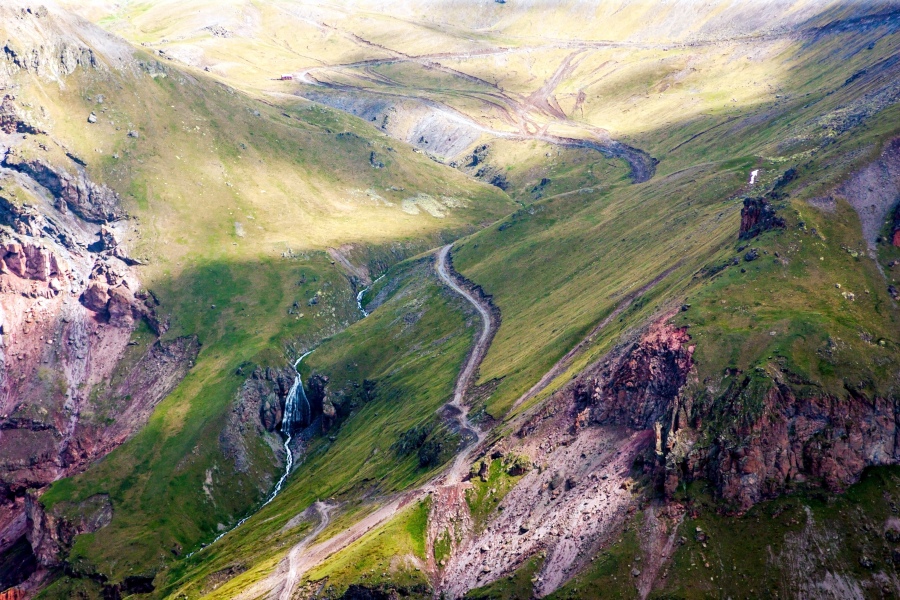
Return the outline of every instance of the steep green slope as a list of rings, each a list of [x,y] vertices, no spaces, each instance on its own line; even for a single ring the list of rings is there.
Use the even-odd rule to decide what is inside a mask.
[[[511,216],[461,240],[454,248],[455,267],[494,297],[503,321],[482,367],[474,414],[496,437],[508,437],[522,421],[506,420],[536,406],[649,321],[665,317],[686,328],[696,350],[686,395],[702,418],[693,423],[695,451],[740,450],[755,440],[739,426],[759,421],[771,391],[785,387],[802,398],[896,399],[898,311],[882,269],[898,255],[883,239],[871,257],[857,213],[842,199],[829,198],[850,173],[879,157],[898,132],[896,19],[814,28],[856,10],[840,10],[811,20],[799,35],[723,42],[725,50],[716,45],[599,49],[559,84],[570,94],[589,93],[577,127],[606,126],[622,139],[661,160],[653,180],[633,186],[623,165],[543,141],[493,141],[494,164],[505,170],[522,207]],[[503,196],[398,145],[397,156],[386,163],[394,180],[370,169],[371,152],[393,157],[383,139],[367,140],[376,130],[332,110],[284,100],[287,115],[265,107],[264,127],[292,127],[302,117],[307,139],[327,140],[311,157],[252,124],[233,139],[279,140],[278,145],[242,149],[228,165],[249,188],[283,187],[281,200],[234,204],[245,215],[239,235],[232,213],[198,227],[184,216],[174,227],[154,200],[134,196],[159,232],[175,231],[168,245],[151,245],[160,266],[156,281],[165,305],[173,307],[173,332],[201,331],[205,347],[195,371],[163,406],[145,431],[84,476],[60,483],[45,496],[44,503],[81,499],[103,489],[123,508],[111,526],[79,538],[71,560],[86,573],[98,568],[120,580],[129,574],[162,574],[156,577],[157,595],[231,597],[243,591],[249,598],[275,588],[291,546],[309,535],[311,522],[293,519],[319,499],[338,505],[332,521],[315,539],[331,538],[394,498],[392,495],[421,484],[454,454],[458,440],[435,413],[452,393],[453,381],[470,343],[472,319],[458,300],[440,289],[425,259],[396,266],[368,297],[379,293],[381,305],[369,318],[347,327],[355,319],[352,286],[319,249],[342,241],[366,245],[348,251],[359,263],[390,264],[445,237],[473,230],[501,210]],[[311,347],[333,333],[302,365],[307,380],[314,373],[330,377],[328,389],[339,409],[337,423],[309,440],[302,462],[284,492],[240,529],[207,550],[182,561],[171,555],[175,543],[185,550],[210,537],[258,499],[275,470],[261,442],[252,474],[231,478],[214,442],[241,378],[231,374],[242,363],[277,364],[274,352]],[[413,506],[303,575],[312,588],[325,581],[328,594],[342,594],[351,584],[404,587],[411,594],[432,583],[418,562],[430,558],[419,548],[421,506]],[[685,518],[680,532],[699,525],[723,541],[722,556],[741,546],[736,536],[752,528],[751,519],[786,505],[791,523],[756,532],[760,539],[779,543],[798,532],[805,513],[800,502],[816,502],[814,495],[759,505],[729,532],[729,519],[694,487],[679,486],[673,500],[703,505],[708,520]],[[598,556],[593,566],[558,592],[562,597],[591,597],[596,586],[634,596],[638,523]],[[337,190],[378,185],[378,195],[399,206],[415,190],[469,201],[471,209],[446,201],[446,221],[399,213],[389,218],[395,229],[382,235],[379,209],[333,217],[344,205]],[[364,70],[379,87],[387,77],[414,93],[472,109],[473,89],[420,71],[421,64]],[[691,542],[676,550],[670,578],[659,580],[657,594],[701,598],[721,587],[692,578],[706,551]],[[765,197],[783,222],[749,240],[739,240],[743,199]],[[304,222],[315,212],[285,213],[295,171],[308,195],[326,188],[320,231],[312,235]],[[528,597],[542,556],[523,557],[524,569],[474,597]],[[876,502],[873,479],[891,494],[890,472],[879,471],[842,501],[886,518],[885,506]],[[264,178],[238,163],[251,156],[282,155],[284,160]],[[761,548],[746,569],[727,571],[724,558],[714,578],[760,578]],[[247,256],[248,223],[268,213],[257,247]],[[84,582],[59,581],[47,597],[68,595]],[[198,489],[209,473],[219,482],[209,500]],[[809,490],[823,481],[791,480],[787,489]],[[317,317],[299,319],[288,310],[295,301]],[[554,48],[541,56],[548,66],[565,59]],[[547,387],[516,404],[548,372]],[[519,93],[535,91],[523,80],[504,83]],[[835,516],[830,506],[815,506],[816,520]],[[210,218],[207,204],[180,208]],[[318,309],[303,306],[321,290],[324,300]],[[292,240],[316,240],[299,251]],[[611,71],[605,65],[615,58],[625,65]]]
[[[454,452],[460,439],[435,414],[452,393],[456,373],[469,347],[471,336],[469,308],[437,282],[430,258],[402,264],[385,276],[379,308],[368,317],[323,343],[303,363],[303,374],[327,373],[329,394],[338,409],[339,423],[309,441],[300,463],[284,492],[237,531],[202,553],[174,568],[166,577],[164,590],[193,597],[209,574],[236,564],[254,566],[219,592],[225,597],[247,587],[270,571],[275,563],[304,533],[284,529],[283,525],[318,499],[337,505],[335,521],[322,535],[333,535],[391,495],[423,481]]]
[[[680,303],[704,278],[692,281],[683,274],[701,274],[744,254],[735,251],[743,197],[761,193],[793,166],[796,181],[787,189],[809,199],[826,193],[844,174],[878,156],[883,143],[894,133],[896,109],[871,98],[873,88],[885,90],[885,79],[846,81],[855,73],[864,73],[867,65],[877,65],[896,50],[896,37],[883,37],[891,28],[836,34],[808,47],[799,44],[781,58],[793,67],[789,96],[796,99],[765,106],[736,107],[704,119],[666,125],[635,140],[661,159],[658,177],[640,186],[619,186],[599,194],[579,194],[541,201],[517,213],[498,226],[476,234],[459,247],[457,263],[461,271],[494,295],[505,319],[482,369],[482,380],[503,379],[490,401],[489,412],[499,418],[510,404],[631,293],[674,267],[680,269],[660,281],[660,287],[677,286],[679,295],[669,301]],[[840,247],[853,246],[863,251],[857,232],[819,243],[836,257],[848,256]],[[795,299],[796,306],[813,307],[824,286],[821,275],[803,274],[810,285],[803,297]],[[872,261],[859,257],[870,273],[866,287],[892,313]],[[853,128],[845,120],[823,128],[830,115],[840,116],[849,110],[872,116]],[[819,266],[837,282],[843,278],[843,263],[826,262]],[[813,207],[792,204],[799,216],[790,220],[792,225],[819,214]],[[843,56],[843,47],[853,56],[838,70],[824,66]],[[746,184],[751,170],[759,168],[762,174],[754,189]],[[727,145],[713,129],[726,122]],[[770,292],[767,302],[787,300],[786,294]],[[838,221],[854,221],[855,215],[845,210]],[[871,322],[869,314],[858,314],[856,324]],[[717,288],[715,293],[727,299],[732,294]],[[888,81],[886,91],[896,95]]]
[[[41,103],[55,135],[74,156],[84,157],[90,175],[120,191],[136,225],[128,243],[145,264],[140,268],[144,285],[153,290],[170,319],[167,337],[196,333],[203,349],[187,380],[160,406],[142,433],[84,474],[60,482],[41,499],[47,507],[106,492],[113,502],[113,522],[101,532],[79,538],[70,557],[78,572],[102,573],[116,581],[128,575],[151,573],[243,516],[271,488],[281,460],[261,438],[250,448],[251,468],[232,477],[234,465],[219,443],[235,394],[247,375],[236,371],[241,364],[284,365],[285,357],[347,327],[359,318],[354,299],[360,280],[325,252],[326,247],[353,244],[377,264],[389,265],[416,251],[455,237],[508,210],[503,193],[444,169],[400,144],[386,143],[368,126],[344,115],[303,102],[275,109],[207,79],[186,74],[143,54],[127,70],[78,71],[59,86],[25,75],[19,101]],[[98,123],[88,124],[85,117],[94,110]],[[371,166],[373,152],[383,166]]]

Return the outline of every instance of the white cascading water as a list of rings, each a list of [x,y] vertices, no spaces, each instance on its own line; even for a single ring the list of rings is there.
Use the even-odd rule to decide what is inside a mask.
[[[302,355],[294,364],[295,378],[286,398],[285,403],[284,415],[282,419],[281,430],[286,436],[285,449],[290,442],[296,426],[302,424],[308,424],[311,419],[311,407],[304,390],[301,378],[297,368],[302,360],[312,352],[312,350]]]
[[[311,406],[306,395],[298,368],[302,360],[312,353],[311,349],[298,358],[294,364],[295,378],[286,398],[281,430],[285,437],[283,446],[286,454],[286,460],[285,469],[269,496],[260,507],[261,509],[273,501],[280,492],[293,467],[294,461],[290,445],[295,428],[301,425],[308,425],[311,420]],[[223,537],[243,524],[255,513],[251,513],[237,522],[234,526],[216,537],[213,541],[197,550],[188,554],[186,559],[215,543]],[[356,297],[358,308],[364,318],[370,314],[362,308],[362,299],[365,293],[370,288],[366,287],[358,293]],[[372,285],[378,282],[384,275],[375,280]]]
[[[377,279],[373,281],[371,285],[364,288],[358,293],[356,299],[358,308],[363,318],[367,317],[370,314],[362,307],[362,299],[364,295],[370,288],[370,287],[376,283],[384,277],[384,275],[380,275]]]
[[[282,419],[281,430],[285,437],[283,446],[286,454],[286,460],[285,469],[269,496],[259,509],[261,509],[273,501],[280,492],[293,467],[294,460],[290,445],[295,427],[301,424],[307,424],[311,416],[311,407],[305,392],[298,369],[300,362],[307,356],[313,352],[310,350],[302,355],[294,364],[295,378],[285,400],[285,411]],[[187,555],[188,558],[214,544],[227,534],[239,527],[258,511],[254,511],[238,521],[234,526],[217,536],[212,542]]]

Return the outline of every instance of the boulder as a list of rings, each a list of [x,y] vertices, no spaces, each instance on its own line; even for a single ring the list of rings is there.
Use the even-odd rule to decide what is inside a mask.
[[[24,245],[23,249],[26,259],[26,278],[41,281],[48,281],[51,274],[51,259],[50,261],[51,252],[46,249],[31,245]]]
[[[109,300],[107,306],[110,324],[116,327],[127,328],[132,326],[134,322],[134,313],[133,308],[134,298],[130,291],[125,286],[117,286],[108,290]]]
[[[7,243],[4,249],[4,253],[3,260],[10,272],[22,278],[27,278],[26,256],[21,245],[17,243]]]
[[[109,291],[109,286],[104,282],[94,280],[87,288],[81,296],[80,300],[83,305],[89,309],[97,313],[105,313],[110,298]]]

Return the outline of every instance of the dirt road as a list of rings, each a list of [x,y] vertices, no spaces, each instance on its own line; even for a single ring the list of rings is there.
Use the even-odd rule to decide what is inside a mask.
[[[302,576],[312,568],[351,544],[369,531],[385,522],[406,506],[423,498],[429,493],[434,492],[438,481],[445,485],[459,482],[466,471],[469,456],[484,438],[484,433],[467,419],[468,408],[464,404],[465,394],[478,366],[485,356],[492,337],[492,331],[496,324],[494,315],[489,305],[463,286],[458,280],[449,260],[450,244],[438,250],[435,266],[438,276],[444,283],[474,306],[482,318],[482,329],[457,379],[453,399],[449,402],[458,418],[461,430],[469,432],[476,440],[459,453],[451,466],[424,486],[396,496],[367,516],[336,535],[307,549],[309,542],[321,533],[330,521],[328,513],[333,507],[318,503],[314,506],[321,516],[321,521],[318,527],[290,550],[287,559],[288,566],[278,600],[289,600]]]
[[[289,569],[285,581],[285,585],[278,600],[289,600],[292,592],[298,580],[301,567],[301,556],[310,541],[311,541],[321,533],[330,522],[330,517],[329,512],[333,507],[318,501],[311,507],[319,514],[320,520],[316,528],[305,537],[303,541],[294,546],[289,553],[288,558]]]

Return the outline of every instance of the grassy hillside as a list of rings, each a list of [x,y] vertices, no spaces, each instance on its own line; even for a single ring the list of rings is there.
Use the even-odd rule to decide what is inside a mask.
[[[270,448],[261,439],[251,451],[252,470],[237,476],[217,442],[236,392],[246,376],[235,373],[241,364],[281,365],[294,353],[340,331],[359,318],[354,299],[360,281],[325,252],[327,247],[353,244],[380,265],[389,265],[418,250],[458,236],[510,209],[502,192],[439,166],[401,144],[386,141],[364,123],[330,110],[295,101],[278,108],[255,101],[200,75],[189,75],[140,52],[137,61],[125,70],[77,71],[61,87],[32,78],[19,100],[44,108],[45,122],[69,152],[85,161],[90,175],[120,191],[135,226],[127,244],[141,261],[141,282],[159,297],[162,313],[171,319],[167,336],[197,334],[203,349],[189,377],[157,410],[144,431],[86,473],[56,485],[43,498],[47,505],[108,492],[114,507],[113,523],[101,532],[79,538],[71,558],[79,570],[103,572],[115,578],[152,571],[211,536],[240,517],[269,490],[278,469]],[[433,198],[422,211],[403,200]],[[50,146],[48,159],[66,161],[61,152]],[[381,169],[370,166],[373,152],[380,156]],[[97,113],[97,124],[86,122],[90,112]]]
[[[57,119],[75,149],[86,156],[100,143],[103,155],[89,168],[127,194],[138,224],[134,245],[149,260],[144,275],[172,315],[171,335],[198,332],[205,347],[193,372],[138,436],[82,476],[60,482],[43,497],[46,504],[108,492],[116,508],[111,526],[78,539],[71,560],[80,570],[124,576],[157,573],[157,596],[185,597],[253,595],[313,525],[296,517],[324,498],[338,508],[317,541],[333,536],[401,492],[424,482],[452,457],[459,440],[436,414],[449,397],[477,322],[466,306],[439,285],[425,257],[399,264],[368,295],[380,308],[357,322],[353,282],[322,250],[339,244],[357,262],[382,267],[456,236],[454,266],[491,295],[503,319],[480,371],[476,418],[506,436],[507,419],[539,403],[649,320],[668,314],[691,335],[696,363],[688,393],[714,405],[737,373],[750,373],[762,391],[783,373],[792,373],[809,394],[895,396],[899,311],[875,257],[869,256],[857,213],[845,201],[818,202],[899,134],[896,22],[853,20],[863,8],[801,3],[793,10],[653,11],[647,2],[623,2],[600,9],[574,2],[545,13],[498,5],[468,13],[454,1],[425,16],[406,5],[386,15],[378,3],[355,10],[292,3],[234,4],[220,13],[200,3],[121,4],[114,12],[96,4],[91,14],[112,30],[178,58],[186,71],[153,66],[167,77],[144,77],[140,93],[99,80],[82,82],[80,94],[45,91],[58,115],[86,113],[102,92],[106,111],[88,140],[75,116]],[[171,549],[191,550],[242,515],[272,482],[275,465],[260,441],[253,472],[234,477],[215,443],[241,378],[233,374],[240,363],[268,364],[318,345],[302,366],[304,377],[323,373],[341,415],[334,427],[311,439],[286,491],[238,530],[204,552],[179,561]],[[275,74],[312,68],[345,95],[361,89],[446,104],[485,129],[589,138],[610,135],[659,159],[655,178],[633,185],[623,161],[539,139],[491,138],[488,161],[510,181],[509,197],[425,156],[358,119],[296,98],[305,83],[271,81]],[[704,598],[724,578],[740,592],[745,579],[790,587],[800,577],[771,570],[762,548],[739,569],[735,561],[746,531],[781,547],[809,521],[838,519],[842,533],[859,522],[835,517],[851,507],[887,518],[874,486],[893,494],[893,472],[882,469],[837,502],[819,501],[814,494],[762,505],[736,520],[719,514],[702,486],[681,489],[679,500],[696,509],[681,527],[709,529],[722,557],[710,585],[693,576],[708,552],[689,540],[678,549],[656,594]],[[353,584],[402,586],[412,594],[423,591],[421,505],[412,506],[303,576],[337,596]],[[556,593],[561,597],[592,597],[596,588],[630,594],[642,511],[582,574]],[[744,197],[770,197],[785,225],[746,242],[738,239]],[[542,557],[534,556],[518,572],[472,597],[527,597]],[[517,407],[516,400],[608,317],[609,321],[535,398]],[[717,416],[751,415],[762,395],[751,390]],[[60,598],[89,583],[60,579],[45,595]],[[791,516],[760,531],[753,520],[774,512]],[[205,69],[267,104],[206,80]],[[704,432],[711,437],[728,429],[712,418]],[[589,16],[598,28],[572,41]],[[389,56],[390,64],[340,66]],[[447,49],[435,65],[419,56]],[[881,242],[882,264],[898,255]],[[126,120],[142,137],[123,136]],[[850,19],[841,26],[818,28],[837,18]],[[857,568],[841,556],[840,569]]]
[[[701,276],[735,258],[743,262],[737,235],[743,197],[764,191],[793,166],[797,180],[788,189],[804,199],[824,194],[853,168],[879,156],[881,145],[895,133],[895,107],[885,109],[859,127],[821,128],[818,114],[834,114],[848,106],[873,111],[870,82],[846,85],[847,76],[883,59],[876,49],[893,52],[895,38],[881,38],[887,29],[837,35],[809,48],[797,44],[786,54],[796,82],[815,81],[815,93],[811,83],[788,94],[801,97],[782,107],[780,100],[769,106],[732,108],[727,114],[663,126],[638,138],[639,145],[662,159],[656,179],[638,186],[620,184],[599,193],[583,193],[542,200],[466,240],[459,248],[457,266],[494,296],[505,318],[481,371],[482,380],[502,379],[488,406],[494,417],[502,415],[512,401],[619,304],[629,291],[638,290],[670,268],[676,268],[646,299],[657,311],[666,305],[653,297],[669,286],[669,307],[681,303],[709,278]],[[823,234],[816,244],[838,260],[820,262],[813,272],[795,273],[809,286],[791,301],[782,283],[767,288],[757,281],[753,287],[768,290],[765,303],[792,303],[806,313],[819,302],[824,286],[848,277],[846,257],[865,270],[868,280],[853,287],[867,289],[888,320],[882,325],[881,336],[891,330],[896,315],[873,261],[862,256],[852,259],[843,247],[863,248],[855,213],[846,210],[827,218],[809,205],[793,203],[789,228],[804,220],[815,222]],[[853,55],[847,71],[824,68],[825,60],[848,47]],[[718,283],[705,294],[721,299],[747,298],[746,290],[723,290]],[[755,188],[748,187],[749,171],[759,168],[762,175]],[[878,323],[871,314],[856,313],[855,324]],[[847,232],[830,237],[823,231],[840,225]],[[775,237],[751,242],[755,246],[774,244]],[[709,347],[710,356],[722,357],[721,348]],[[727,121],[722,134],[708,131]],[[835,323],[834,315],[819,324]],[[737,269],[728,270],[729,277],[737,277]],[[663,150],[689,140],[675,150]],[[874,43],[872,51],[858,52]]]
[[[166,591],[196,597],[198,583],[211,573],[236,563],[254,567],[218,592],[223,598],[249,585],[269,571],[303,532],[284,531],[283,525],[318,499],[339,504],[334,522],[322,535],[332,535],[390,495],[427,479],[456,449],[459,439],[439,418],[436,412],[451,396],[457,370],[468,350],[476,320],[469,307],[439,284],[429,258],[402,264],[388,274],[376,291],[385,300],[373,314],[323,343],[303,362],[303,374],[328,374],[328,390],[338,407],[342,424],[311,440],[287,488],[269,505],[238,530],[207,551],[179,565],[164,578]],[[411,441],[402,445],[396,442],[405,438]],[[435,455],[419,451],[432,448]],[[423,432],[422,437],[409,432]]]

